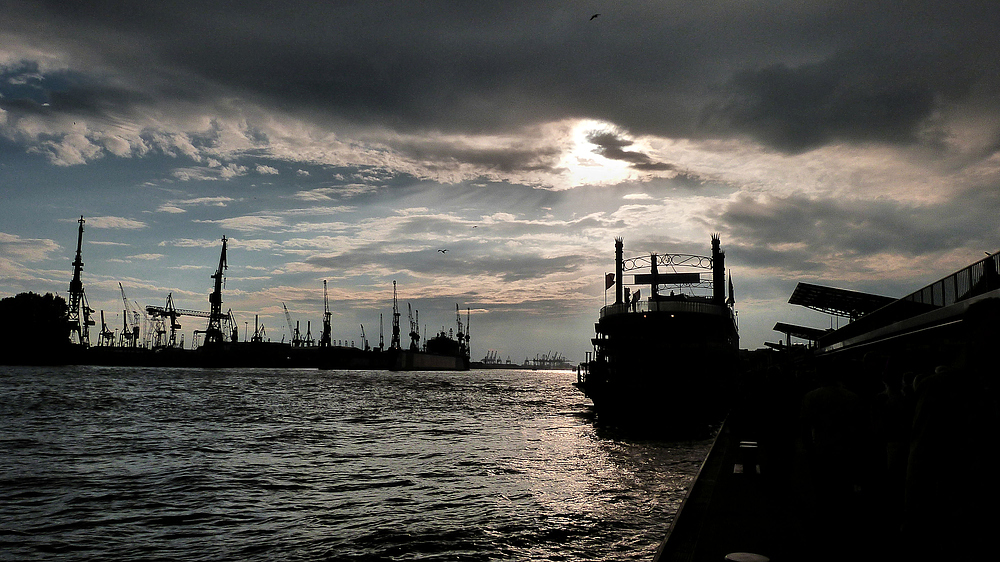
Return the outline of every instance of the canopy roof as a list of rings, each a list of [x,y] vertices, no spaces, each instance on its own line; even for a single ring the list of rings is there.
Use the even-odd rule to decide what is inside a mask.
[[[830,331],[826,330],[778,322],[773,329],[784,334],[812,341],[818,341],[819,338]]]
[[[799,305],[826,313],[851,318],[857,318],[872,312],[877,309],[896,301],[896,298],[800,282],[796,287],[788,302],[792,304]]]

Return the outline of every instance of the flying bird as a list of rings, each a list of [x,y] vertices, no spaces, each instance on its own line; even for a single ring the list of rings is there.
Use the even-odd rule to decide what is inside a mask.
[[[445,253],[449,250],[446,249],[439,249],[438,252],[440,252],[444,254]]]
[[[590,20],[592,20],[600,16],[600,13],[596,13],[590,17]]]

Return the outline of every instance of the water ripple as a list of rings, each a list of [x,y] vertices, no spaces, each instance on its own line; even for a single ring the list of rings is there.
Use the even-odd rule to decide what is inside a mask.
[[[0,560],[142,560],[527,560],[650,559],[709,444],[636,441],[596,429],[585,398],[573,389],[569,372],[477,371],[466,373],[327,372],[311,370],[225,370],[69,367],[58,369],[25,367],[0,371],[0,418],[5,426],[0,452]]]

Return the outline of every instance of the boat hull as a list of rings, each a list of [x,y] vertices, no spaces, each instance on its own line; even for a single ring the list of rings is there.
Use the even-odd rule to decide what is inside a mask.
[[[470,363],[468,358],[460,355],[446,355],[407,350],[402,350],[396,353],[390,369],[396,371],[465,371],[470,369]]]

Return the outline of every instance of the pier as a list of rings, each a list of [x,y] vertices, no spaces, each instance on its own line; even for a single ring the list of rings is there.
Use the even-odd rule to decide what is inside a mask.
[[[659,562],[827,560],[990,560],[1000,491],[994,472],[1000,458],[994,441],[1000,428],[994,347],[1000,339],[1000,282],[998,256],[994,254],[897,300],[801,283],[789,301],[844,316],[851,321],[837,330],[815,330],[779,323],[776,328],[786,335],[786,342],[758,352],[740,381],[737,400],[654,559]],[[791,336],[807,338],[806,345],[791,345]]]

